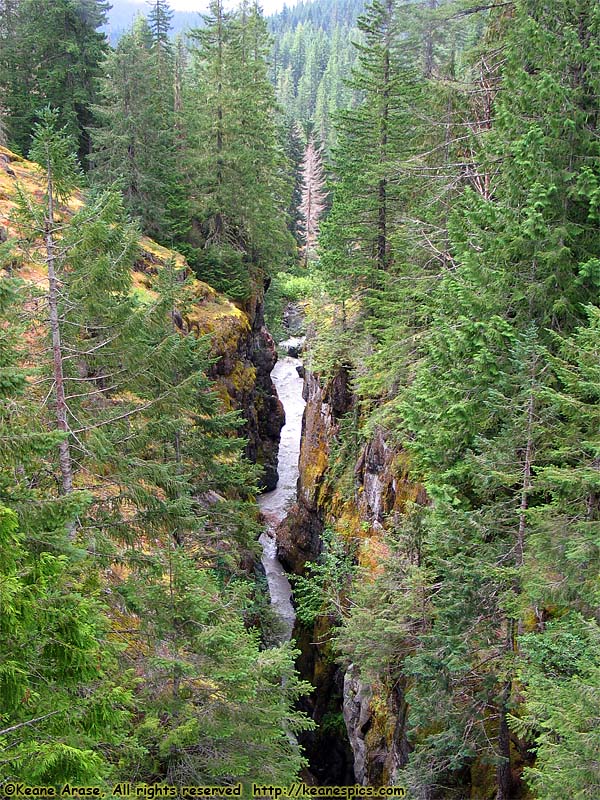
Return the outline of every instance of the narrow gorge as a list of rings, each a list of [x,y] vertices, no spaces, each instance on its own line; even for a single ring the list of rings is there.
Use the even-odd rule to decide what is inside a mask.
[[[355,401],[348,372],[341,370],[332,378],[323,381],[311,369],[310,342],[306,352],[306,369],[296,357],[298,340],[292,339],[279,343],[286,355],[278,359],[271,376],[285,411],[278,461],[279,481],[276,489],[262,495],[258,501],[268,529],[260,538],[263,551],[262,562],[266,575],[272,604],[283,624],[282,640],[293,638],[300,652],[297,664],[300,675],[315,688],[301,703],[301,708],[315,721],[317,728],[300,736],[310,765],[308,779],[320,785],[389,785],[407,762],[409,750],[405,732],[406,706],[401,683],[372,686],[361,674],[360,664],[341,664],[331,641],[336,622],[327,613],[318,614],[311,625],[297,618],[290,577],[311,575],[310,565],[319,561],[324,547],[324,531],[335,530],[358,565],[375,569],[385,553],[385,522],[402,514],[407,501],[425,503],[424,491],[409,481],[401,455],[387,440],[384,429],[377,429],[370,440],[360,442],[347,458],[353,489],[347,492],[347,483],[331,473],[332,451],[339,439],[341,421],[353,412]]]
[[[358,562],[377,558],[383,536],[383,516],[402,506],[404,499],[415,497],[415,489],[398,475],[398,458],[380,430],[369,444],[358,449],[352,458],[356,491],[352,498],[343,499],[335,482],[327,475],[330,452],[338,434],[340,418],[351,410],[354,400],[346,373],[341,372],[332,380],[323,382],[296,357],[305,340],[292,337],[278,345],[283,352],[270,374],[286,414],[281,436],[278,465],[279,480],[276,488],[260,496],[259,505],[268,529],[261,535],[262,559],[272,605],[282,625],[276,637],[279,642],[293,638],[300,651],[298,666],[301,677],[311,683],[315,690],[301,702],[301,708],[316,722],[316,730],[302,734],[301,740],[311,767],[305,778],[320,785],[386,785],[406,761],[407,749],[404,733],[405,704],[399,686],[387,695],[380,686],[378,697],[369,683],[361,681],[359,665],[340,666],[331,645],[332,624],[327,614],[319,615],[311,626],[297,618],[290,576],[308,575],[308,566],[319,560],[323,547],[323,530],[327,525],[343,532],[348,540],[359,537]]]

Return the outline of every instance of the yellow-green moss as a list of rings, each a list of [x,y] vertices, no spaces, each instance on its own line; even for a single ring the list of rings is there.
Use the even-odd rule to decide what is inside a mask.
[[[311,443],[310,448],[303,448],[301,469],[303,481],[303,485],[308,492],[313,496],[327,469],[328,463],[328,451],[325,443],[320,437],[318,441]]]
[[[181,310],[190,323],[190,329],[211,336],[214,355],[236,354],[241,339],[249,334],[250,323],[246,314],[235,305],[204,282],[194,279],[191,287],[189,307]],[[38,165],[23,158],[0,146],[0,155],[9,165],[11,175],[0,161],[0,223],[7,228],[10,236],[16,236],[17,231],[10,218],[16,206],[18,185],[41,202],[44,194],[44,173]],[[155,290],[155,274],[168,263],[173,262],[177,270],[189,272],[189,268],[185,259],[181,254],[160,245],[147,237],[141,237],[139,254],[133,274],[133,293],[144,303],[152,303],[158,296]],[[43,285],[45,274],[44,266],[27,259],[27,253],[16,253],[24,258],[19,276]],[[66,204],[61,205],[57,212],[58,217],[66,219],[83,206],[83,195],[76,191]]]

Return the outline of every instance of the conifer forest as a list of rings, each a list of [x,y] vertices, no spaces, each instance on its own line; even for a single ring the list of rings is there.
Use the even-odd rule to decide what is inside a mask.
[[[0,798],[39,797],[402,797],[412,800],[598,800],[600,796],[600,2],[596,0],[328,0],[261,3],[257,0],[0,0]]]

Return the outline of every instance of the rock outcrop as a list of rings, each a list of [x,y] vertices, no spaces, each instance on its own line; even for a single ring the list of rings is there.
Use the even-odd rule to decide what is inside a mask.
[[[346,729],[354,757],[354,770],[357,783],[368,786],[383,786],[395,783],[400,769],[406,765],[409,750],[404,731],[407,708],[402,691],[398,685],[388,692],[362,681],[359,668],[354,664],[349,664],[344,677],[343,712]]]
[[[331,527],[350,542],[358,542],[357,559],[362,566],[375,571],[387,551],[383,535],[389,522],[402,513],[407,501],[427,502],[423,489],[409,481],[405,456],[397,446],[390,442],[383,429],[377,429],[370,438],[346,454],[345,480],[332,466],[342,421],[355,409],[348,370],[342,369],[330,380],[321,383],[317,375],[306,370],[304,389],[307,404],[304,416],[297,503],[277,532],[279,557],[288,570],[302,574],[307,563],[318,558],[321,548],[321,533],[325,526]],[[302,654],[299,663],[301,673],[315,688],[307,708],[322,730],[305,743],[312,764],[324,746],[332,746],[323,739],[332,733],[322,729],[328,718],[343,715],[344,729],[337,734],[352,752],[354,780],[364,785],[377,786],[390,784],[407,760],[409,749],[405,734],[406,707],[402,684],[392,686],[372,685],[361,675],[360,664],[351,664],[345,669],[337,664],[331,650],[328,618],[320,617],[313,629],[297,628],[296,635]]]

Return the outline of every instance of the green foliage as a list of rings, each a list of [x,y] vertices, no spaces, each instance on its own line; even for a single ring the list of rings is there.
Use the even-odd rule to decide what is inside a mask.
[[[199,277],[244,303],[271,272],[270,318],[310,291],[317,338],[306,362],[324,381],[344,370],[356,395],[353,414],[342,418],[331,446],[329,478],[346,501],[355,494],[353,459],[360,445],[379,426],[403,451],[401,483],[420,483],[419,504],[395,505],[383,543],[388,552],[376,569],[356,568],[354,544],[327,529],[320,559],[294,581],[300,623],[309,626],[329,618],[341,656],[357,665],[362,677],[405,696],[408,710],[397,753],[405,753],[398,777],[415,797],[468,796],[476,791],[477,770],[494,773],[498,800],[521,794],[520,775],[539,799],[598,796],[598,582],[600,507],[598,246],[599,188],[597,118],[600,66],[600,8],[593,0],[518,0],[512,7],[374,0],[356,23],[357,45],[349,47],[359,2],[302,4],[275,19],[274,90],[268,79],[269,36],[256,3],[230,13],[216,0],[188,48],[169,42],[170,8],[158,0],[110,54],[99,32],[107,4],[93,0],[0,2],[1,136],[40,162],[45,175],[44,206],[20,189],[14,219],[37,286],[3,276],[0,283],[0,728],[2,775],[32,783],[105,782],[120,777],[181,784],[290,783],[306,765],[294,736],[308,725],[294,707],[305,687],[296,677],[291,646],[262,649],[256,621],[265,616],[239,566],[256,547],[255,472],[242,458],[237,415],[224,412],[209,378],[209,344],[177,326],[178,314],[195,301],[192,285],[171,262],[157,270],[150,293],[132,291],[138,234],[127,213],[164,243],[180,245]],[[294,256],[301,148],[310,137],[320,138],[332,154],[332,209],[323,228],[315,272],[284,271]],[[81,162],[92,135],[95,191],[69,216],[61,206],[81,180],[70,142],[76,138]],[[66,421],[58,420],[57,360],[64,378]],[[67,487],[60,457],[68,444],[72,480]],[[276,93],[282,106],[285,131],[277,130]],[[16,265],[4,246],[8,274]],[[324,722],[338,731],[339,715]]]
[[[267,326],[277,342],[283,340],[288,337],[288,333],[284,328],[282,323],[285,307],[290,303],[301,303],[314,292],[314,277],[311,272],[307,272],[298,266],[294,271],[279,272],[272,276],[268,291],[265,297],[265,317]]]
[[[355,60],[356,52],[352,44],[360,35],[355,22],[364,5],[363,0],[317,0],[310,3],[298,3],[292,8],[287,8],[270,19],[270,30],[275,35],[271,60],[271,79],[277,90],[277,98],[288,124],[297,125],[314,132],[320,143],[328,149],[336,140],[333,119],[338,110],[351,104],[356,95],[346,82]]]
[[[19,3],[6,0],[0,7],[0,83],[3,99],[2,104],[7,112],[8,141],[12,146],[27,156],[31,143],[34,125],[39,119],[39,109],[48,106],[59,109],[59,122],[76,141],[79,161],[84,165],[90,148],[88,128],[92,122],[91,106],[96,97],[96,83],[100,75],[100,64],[104,59],[107,47],[105,36],[97,29],[105,23],[108,4],[105,0],[24,0]]]
[[[292,245],[284,210],[288,204],[285,157],[280,148],[274,115],[275,99],[267,74],[268,37],[265,24],[257,5],[244,4],[236,13],[225,12],[221,0],[213,0],[204,19],[205,26],[192,32],[191,65],[183,86],[183,99],[190,194],[194,199],[191,210],[193,221],[189,243],[194,249],[194,265],[201,280],[211,277],[225,290],[238,298],[245,298],[250,282],[256,282],[260,274],[281,269],[290,257]]]
[[[192,252],[190,261],[198,277],[219,291],[234,299],[242,301],[248,299],[252,291],[251,277],[247,260],[243,252],[227,244],[217,245],[204,249],[197,248]]]
[[[66,781],[101,783],[109,774],[111,757],[127,736],[131,696],[125,681],[119,687],[114,684],[117,651],[108,638],[108,625],[93,567],[81,552],[74,552],[66,541],[65,523],[84,513],[91,499],[88,493],[77,492],[68,497],[56,497],[55,482],[47,479],[59,434],[46,430],[27,394],[26,374],[19,366],[23,348],[17,325],[18,293],[24,287],[5,277],[0,282],[0,392],[3,401],[0,416],[0,440],[2,444],[2,469],[0,473],[0,708],[0,740],[3,746],[2,778],[38,784],[60,784]],[[102,754],[95,751],[97,741],[105,742]]]
[[[344,500],[349,501],[353,499],[356,487],[355,480],[356,455],[359,451],[364,439],[359,428],[359,410],[357,405],[338,419],[338,428],[335,438],[331,441],[329,460],[329,473]]]
[[[333,531],[326,529],[322,535],[322,550],[318,560],[307,565],[307,574],[290,576],[294,587],[294,597],[297,608],[297,619],[307,626],[313,625],[319,616],[329,616],[337,621],[341,621],[346,604],[346,599],[354,573],[354,547]]]
[[[35,287],[23,283],[18,305],[10,284],[2,283],[1,310],[9,325],[0,325],[0,366],[7,391],[18,398],[1,419],[12,447],[21,415],[30,414],[46,437],[28,462],[16,448],[0,479],[0,503],[13,510],[3,528],[14,539],[17,519],[23,531],[23,552],[7,541],[2,596],[11,602],[2,648],[2,684],[8,724],[24,722],[29,736],[8,737],[10,775],[32,782],[71,781],[102,784],[111,777],[139,775],[150,781],[221,783],[270,777],[279,784],[294,780],[305,762],[292,734],[306,727],[305,717],[292,709],[305,688],[297,679],[291,647],[261,651],[259,632],[244,627],[249,609],[248,591],[239,579],[241,556],[256,549],[255,470],[242,459],[238,414],[224,412],[207,373],[211,365],[208,341],[178,327],[177,315],[196,301],[193,284],[172,261],[160,267],[147,298],[132,292],[132,272],[138,256],[138,229],[127,220],[120,195],[100,190],[62,222],[53,264],[60,283],[57,318],[69,426],[60,433],[35,386],[47,384],[55,364],[39,358],[31,386],[17,368],[21,357],[31,360],[30,341],[21,342],[16,325],[25,309],[35,316],[22,319],[27,330],[41,326]],[[51,221],[23,191],[17,213],[23,247],[28,247],[40,272],[50,262],[41,246]],[[57,443],[69,441],[75,485],[90,487],[56,496]],[[55,116],[50,114],[48,129],[40,134],[40,146],[51,166],[66,146],[62,133],[54,133]],[[70,187],[58,165],[52,199]],[[127,672],[133,666],[145,678],[144,687]],[[100,593],[110,600],[110,609],[98,603]],[[122,633],[124,617],[132,629]]]
[[[32,144],[30,152],[31,159],[39,164],[43,169],[51,171],[52,191],[56,198],[62,201],[68,199],[78,184],[80,176],[78,166],[75,155],[72,149],[73,141],[66,128],[59,128],[60,114],[58,109],[48,107],[38,112],[39,121],[33,126]],[[46,197],[45,201],[46,205],[50,198]]]
[[[571,649],[584,651],[597,612],[598,518],[598,325],[596,300],[596,181],[598,146],[591,132],[598,58],[596,5],[583,0],[576,6],[560,2],[551,12],[540,2],[518,3],[510,19],[499,12],[489,15],[485,37],[470,55],[464,49],[480,25],[442,5],[432,13],[397,4],[374,3],[361,23],[369,48],[360,55],[354,80],[362,84],[364,100],[341,116],[333,205],[321,241],[323,274],[333,306],[315,315],[320,342],[315,363],[327,374],[350,367],[365,434],[383,422],[408,455],[411,479],[427,489],[428,507],[396,516],[382,572],[353,590],[349,616],[338,636],[340,650],[373,680],[404,684],[409,708],[406,736],[412,751],[399,777],[415,796],[463,796],[473,790],[471,770],[495,769],[497,797],[513,797],[520,768],[506,725],[511,714],[514,744],[522,754],[537,744],[537,762],[524,765],[528,783],[542,798],[561,794],[559,768],[564,767],[567,792],[584,798],[598,790],[590,753],[597,747],[592,725],[597,655],[573,664],[572,685],[540,666],[550,651],[572,625]],[[385,96],[385,61],[395,68]],[[575,775],[576,752],[584,763],[581,780]],[[565,703],[563,725],[558,720],[558,703]],[[568,669],[555,652],[556,669]]]
[[[245,630],[241,615],[247,603],[246,587],[234,583],[222,588],[214,571],[199,568],[182,548],[172,547],[148,561],[142,575],[134,577],[122,587],[124,596],[132,598],[136,612],[142,618],[141,639],[144,644],[144,655],[140,666],[147,678],[140,698],[146,714],[136,735],[146,751],[146,759],[135,767],[144,779],[166,779],[176,784],[193,782],[202,785],[265,780],[287,782],[293,780],[304,763],[299,747],[289,735],[306,727],[305,715],[291,710],[293,704],[306,687],[298,681],[293,665],[294,651],[287,646],[261,651],[256,633]]]
[[[92,180],[106,188],[116,185],[122,192],[127,209],[140,223],[144,232],[166,245],[184,242],[189,229],[189,210],[183,175],[183,154],[174,94],[176,62],[167,36],[170,17],[164,2],[153,5],[149,22],[138,18],[132,30],[121,38],[116,49],[109,54],[103,66],[104,75],[100,83],[100,95],[94,109],[98,123],[93,130]]]
[[[511,720],[511,728],[533,734],[536,748],[536,765],[525,770],[525,779],[539,800],[549,800],[563,792],[578,800],[595,797],[600,787],[600,774],[596,758],[600,742],[598,724],[600,677],[600,631],[595,621],[584,619],[576,613],[570,613],[551,623],[540,633],[523,636],[520,640],[523,656],[518,675],[524,686],[525,704],[523,715]]]
[[[383,680],[387,686],[393,685],[402,675],[404,657],[411,652],[419,635],[428,625],[430,605],[428,586],[434,577],[424,564],[424,527],[425,509],[416,505],[408,510],[399,527],[388,532],[385,540],[389,553],[374,576],[368,569],[356,570],[349,608],[343,625],[336,635],[336,650],[358,663],[364,676],[373,680]]]

